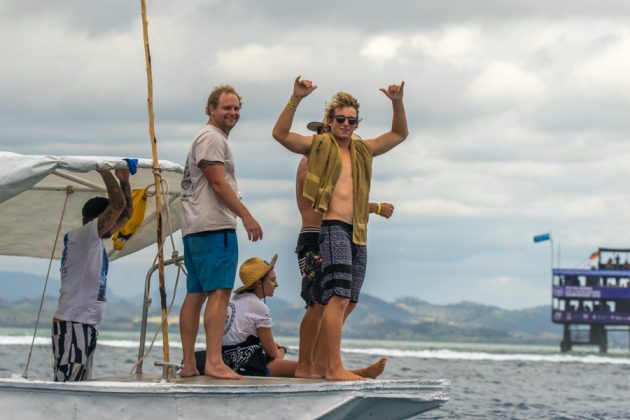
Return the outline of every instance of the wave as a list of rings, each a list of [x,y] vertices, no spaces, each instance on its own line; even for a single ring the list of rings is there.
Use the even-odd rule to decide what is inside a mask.
[[[105,346],[121,348],[138,348],[138,341],[122,340],[99,340],[98,343],[99,346]],[[182,348],[181,343],[176,341],[169,341],[169,348]],[[162,347],[162,342],[160,339],[158,344],[157,340],[153,347]],[[145,345],[147,349],[151,342],[147,340]]]
[[[630,358],[624,357],[603,356],[590,354],[538,354],[516,353],[498,353],[475,351],[439,349],[421,350],[407,350],[375,347],[371,348],[358,348],[344,347],[341,351],[345,353],[407,358],[453,360],[482,361],[511,362],[517,361],[528,362],[572,363],[630,365]],[[108,339],[104,338],[98,340],[98,345],[108,347],[138,349],[138,342],[134,340]],[[15,345],[21,345],[30,346],[33,337],[25,336],[0,336],[0,346]],[[35,346],[50,346],[51,342],[49,337],[36,337]],[[181,341],[170,341],[170,347],[181,349]],[[162,347],[162,341],[158,338],[153,346],[157,348]],[[288,346],[292,353],[297,353],[298,346]],[[145,347],[151,345],[148,340]]]
[[[98,339],[98,346],[104,346],[122,348],[138,348],[138,341],[134,340]],[[0,346],[17,345],[30,345],[32,341],[32,336],[0,336]],[[35,340],[34,345],[41,346],[51,346],[51,337],[36,337]],[[181,348],[181,342],[170,342],[170,347]],[[157,340],[153,347],[161,347],[162,343],[160,339]],[[146,341],[146,346],[150,345],[150,341]]]
[[[346,348],[342,351],[348,353],[396,357],[403,357],[425,359],[460,360],[477,361],[489,361],[508,362],[515,361],[538,362],[565,363],[604,364],[630,365],[630,359],[626,358],[594,355],[541,354],[523,354],[515,353],[511,354],[446,350],[403,350],[383,348],[355,349]]]
[[[30,345],[33,339],[32,337],[24,336],[0,336],[0,346],[5,345]],[[37,345],[51,345],[51,341],[50,337],[36,337],[34,344]]]

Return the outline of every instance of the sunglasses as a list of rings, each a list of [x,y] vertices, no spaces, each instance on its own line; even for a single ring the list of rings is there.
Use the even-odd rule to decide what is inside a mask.
[[[335,116],[334,117],[335,121],[340,124],[343,124],[346,119],[348,120],[349,125],[356,125],[358,122],[358,118],[356,117],[351,116],[347,117],[342,115],[337,115]]]

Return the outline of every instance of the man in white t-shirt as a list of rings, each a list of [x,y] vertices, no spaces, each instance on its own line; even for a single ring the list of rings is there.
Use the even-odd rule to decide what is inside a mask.
[[[64,382],[91,379],[93,372],[93,357],[96,346],[96,325],[101,321],[106,301],[106,294],[108,259],[102,242],[102,238],[110,238],[131,216],[133,211],[128,169],[116,169],[115,173],[118,183],[109,170],[98,170],[106,185],[108,197],[95,197],[87,201],[82,208],[83,226],[65,234],[61,266],[61,286],[58,307],[53,318],[52,337],[54,360],[54,381]]]
[[[221,354],[221,342],[227,306],[234,283],[238,258],[238,248],[236,234],[236,217],[241,218],[249,239],[255,241],[262,238],[262,229],[239,198],[235,174],[235,161],[228,142],[228,136],[240,118],[241,98],[231,85],[221,85],[212,90],[207,102],[206,112],[209,117],[207,124],[198,132],[188,154],[182,182],[182,230],[186,267],[188,272],[187,293],[180,314],[180,329],[183,351],[183,367],[179,374],[184,377],[200,375],[195,363],[194,347],[199,327],[199,315],[205,303],[204,324],[206,336],[207,357],[203,374],[220,379],[243,379],[225,364]]]

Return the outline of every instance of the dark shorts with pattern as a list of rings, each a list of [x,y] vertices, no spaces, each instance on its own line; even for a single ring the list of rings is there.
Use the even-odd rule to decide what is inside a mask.
[[[324,220],[321,226],[319,238],[319,248],[322,261],[322,296],[321,303],[326,304],[334,294],[347,299],[354,303],[358,302],[359,296],[365,276],[367,260],[367,250],[365,245],[357,245],[352,242],[352,225],[341,221],[333,220]]]
[[[258,337],[253,336],[249,336],[244,342],[236,345],[226,346],[222,346],[222,356],[225,364],[239,374],[247,376],[269,376],[269,371],[266,365],[273,359],[268,356],[264,350]],[[204,372],[206,359],[206,350],[195,351],[196,366],[199,372]]]
[[[301,282],[301,296],[304,300],[307,308],[315,303],[320,303],[322,298],[321,281],[321,260],[319,252],[319,229],[309,228],[305,228],[300,231],[295,252],[296,252],[298,261],[299,269],[302,277]]]

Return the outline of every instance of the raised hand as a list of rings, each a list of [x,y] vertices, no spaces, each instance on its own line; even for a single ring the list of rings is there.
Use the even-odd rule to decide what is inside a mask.
[[[117,179],[128,182],[130,177],[130,173],[129,169],[125,168],[118,168],[120,169],[115,169],[114,173]]]
[[[400,85],[395,84],[389,85],[388,89],[380,88],[380,89],[389,99],[393,101],[396,100],[401,100],[403,99],[404,91],[404,86],[405,82],[403,80]]]
[[[301,99],[307,96],[314,90],[318,87],[309,80],[300,80],[301,76],[299,76],[295,79],[294,84],[293,95]]]

